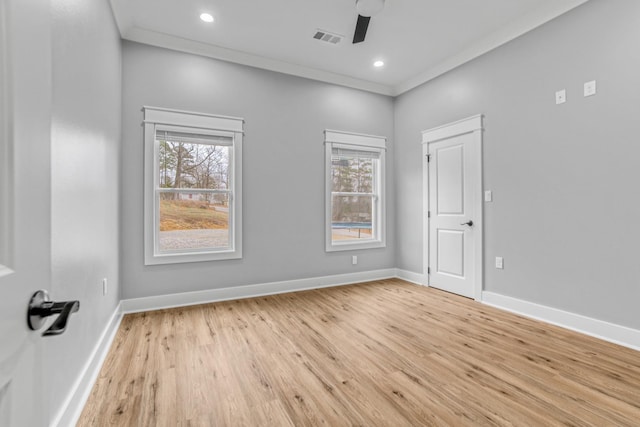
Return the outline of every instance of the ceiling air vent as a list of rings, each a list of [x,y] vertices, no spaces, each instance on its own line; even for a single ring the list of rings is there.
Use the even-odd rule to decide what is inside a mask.
[[[313,37],[314,39],[332,44],[336,45],[337,44],[341,42],[344,37],[344,36],[338,34],[327,32],[328,31],[318,29]]]

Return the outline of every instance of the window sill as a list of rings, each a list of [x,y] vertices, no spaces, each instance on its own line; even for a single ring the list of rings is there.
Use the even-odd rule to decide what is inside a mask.
[[[340,243],[328,244],[326,247],[326,252],[332,252],[343,251],[356,250],[371,249],[382,248],[386,247],[386,243],[378,240],[379,241],[356,242]]]
[[[242,259],[242,251],[234,251],[207,252],[199,253],[190,253],[186,254],[182,253],[156,255],[145,257],[145,265],[158,265],[169,264],[186,263],[199,262],[216,261],[238,259]]]

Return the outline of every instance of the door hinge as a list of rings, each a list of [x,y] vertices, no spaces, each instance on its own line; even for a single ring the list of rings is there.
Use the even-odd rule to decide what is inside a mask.
[[[428,267],[427,272],[428,275],[430,275],[430,267]]]
[[[430,162],[431,158],[431,154],[426,154],[427,162]]]
[[[427,215],[429,219],[431,216],[431,214],[429,210],[428,212],[428,215]]]

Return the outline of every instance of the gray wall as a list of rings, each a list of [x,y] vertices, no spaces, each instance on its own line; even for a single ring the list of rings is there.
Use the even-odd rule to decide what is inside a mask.
[[[124,41],[123,49],[122,243],[121,262],[124,298],[132,298],[371,270],[395,267],[393,156],[393,100],[388,97],[178,52]],[[246,121],[243,158],[243,235],[243,260],[205,262],[144,267],[143,259],[143,136],[141,107],[145,105],[243,117]],[[323,132],[326,128],[389,136],[387,181],[388,195],[387,228],[387,248],[329,254],[324,251],[324,163]],[[351,255],[359,255],[359,265],[351,266]]]
[[[121,119],[121,43],[107,0],[87,1],[56,0],[52,2],[52,55],[53,89],[51,158],[52,218],[52,297],[56,300],[78,299],[81,303],[80,311],[73,315],[66,333],[49,341],[45,362],[55,388],[51,390],[51,416],[56,414],[90,356],[119,301],[119,194]],[[102,297],[102,278],[109,280],[109,293]]]
[[[592,1],[504,46],[397,98],[395,104],[397,232],[397,262],[399,268],[421,273],[423,268],[421,201],[421,131],[478,113],[485,114],[484,153],[484,188],[494,191],[494,202],[485,204],[485,290],[640,329],[637,304],[640,299],[639,225],[635,222],[640,216],[638,118],[640,114],[640,85],[637,80],[640,67],[640,2],[633,0]],[[582,83],[597,79],[598,91],[596,97],[582,97]],[[554,92],[567,88],[568,103],[555,106]],[[505,270],[495,270],[495,256],[504,256]]]

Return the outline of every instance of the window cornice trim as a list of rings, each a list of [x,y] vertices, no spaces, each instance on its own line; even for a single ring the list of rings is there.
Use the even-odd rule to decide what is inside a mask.
[[[143,123],[161,124],[173,126],[197,128],[224,131],[228,131],[238,133],[243,133],[244,118],[216,115],[206,113],[202,113],[147,106],[143,107],[144,117]]]
[[[338,143],[347,145],[379,148],[386,149],[386,144],[387,138],[383,136],[379,136],[363,134],[327,129],[324,131],[325,137],[325,143]]]

